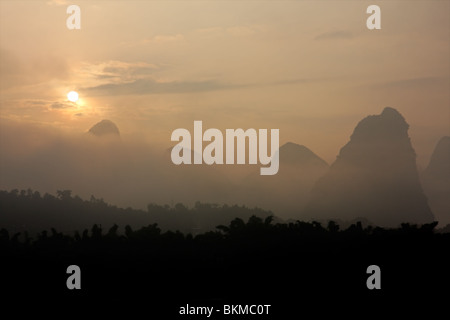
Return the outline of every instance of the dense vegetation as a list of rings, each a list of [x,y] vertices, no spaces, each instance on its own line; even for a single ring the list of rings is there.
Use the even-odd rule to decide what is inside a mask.
[[[127,224],[121,233],[118,224],[104,229],[96,224],[88,229],[73,233],[63,233],[53,228],[41,231],[34,236],[12,232],[0,227],[0,269],[2,288],[8,295],[9,301],[32,301],[107,308],[125,306],[145,307],[149,314],[161,313],[168,319],[176,318],[179,306],[189,303],[199,305],[220,305],[226,303],[255,304],[270,304],[274,306],[271,318],[278,319],[297,313],[300,306],[314,307],[350,305],[404,307],[411,304],[437,300],[441,288],[448,284],[450,233],[435,233],[436,222],[419,226],[404,223],[398,229],[386,229],[355,223],[344,229],[332,221],[325,225],[315,222],[308,223],[299,221],[286,223],[274,221],[272,216],[260,217],[253,215],[247,219],[235,218],[211,231],[195,234],[162,229],[155,223],[135,228]],[[97,200],[83,201],[63,193],[53,197],[17,192],[7,193],[1,192],[2,211],[12,205],[3,199],[11,196],[28,199],[24,203],[46,199],[46,203],[54,205],[53,210],[70,207],[67,203],[73,204],[71,213],[81,206],[111,212],[126,212]],[[66,268],[74,264],[80,266],[82,273],[82,290],[68,290],[65,285],[67,277]],[[366,286],[367,267],[373,264],[380,266],[382,273],[382,290],[368,290]],[[241,208],[198,204],[194,209],[205,214],[222,210],[252,210]],[[150,211],[163,210],[179,212],[193,209],[154,207]]]
[[[189,208],[180,203],[170,206],[166,205],[148,204],[147,211],[128,208],[124,209],[108,204],[102,199],[98,199],[93,196],[88,200],[84,200],[77,196],[73,196],[71,190],[58,190],[56,196],[47,193],[43,195],[30,189],[20,191],[16,189],[9,191],[0,191],[0,227],[5,227],[12,232],[28,232],[33,235],[45,229],[55,228],[59,231],[70,233],[92,227],[95,224],[109,228],[116,224],[120,226],[119,233],[123,233],[123,227],[127,225],[136,228],[155,223],[164,230],[178,230],[184,233],[196,234],[215,229],[216,225],[225,224],[234,218],[239,217],[245,220],[252,216],[265,217],[273,214],[258,208],[248,208],[243,206],[210,204],[197,202],[194,207]]]

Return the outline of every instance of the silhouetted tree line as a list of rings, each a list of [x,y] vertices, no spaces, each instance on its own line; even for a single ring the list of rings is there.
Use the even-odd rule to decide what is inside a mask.
[[[135,228],[155,223],[164,230],[179,230],[185,233],[197,234],[210,230],[214,230],[217,225],[227,223],[235,217],[239,217],[245,220],[254,215],[264,217],[273,213],[257,208],[248,208],[244,206],[209,204],[197,202],[191,209],[180,203],[171,206],[165,205],[149,204],[146,211],[129,208],[119,208],[93,196],[88,200],[84,200],[77,196],[73,196],[71,190],[58,190],[55,196],[47,193],[42,196],[39,192],[29,189],[20,191],[16,189],[9,191],[0,191],[0,227],[6,227],[12,232],[26,232],[34,233],[53,227],[61,231],[68,232],[89,228],[94,224],[106,226],[117,224],[123,227],[128,224]],[[118,233],[124,232],[121,228]]]
[[[386,229],[369,225],[363,228],[360,220],[342,231],[336,221],[329,221],[325,227],[320,222],[276,222],[272,213],[256,208],[252,209],[244,207],[201,203],[197,202],[193,208],[189,208],[179,203],[173,207],[150,204],[147,212],[140,210],[118,208],[92,196],[90,200],[86,201],[77,196],[73,197],[70,190],[58,190],[56,196],[46,194],[42,197],[38,191],[24,190],[0,191],[1,227],[20,223],[19,219],[26,213],[27,222],[38,224],[50,216],[63,218],[68,223],[76,224],[78,219],[109,216],[109,222],[113,219],[125,221],[130,217],[134,218],[141,216],[142,227],[135,228],[127,223],[122,233],[117,223],[105,231],[99,223],[95,223],[90,230],[84,228],[82,232],[76,231],[73,235],[57,231],[57,227],[39,232],[37,237],[31,237],[28,231],[9,233],[8,228],[2,227],[0,233],[0,245],[25,248],[30,247],[38,248],[54,246],[58,248],[96,244],[127,244],[171,241],[186,242],[194,241],[201,242],[209,241],[213,242],[270,243],[281,241],[296,242],[318,240],[331,243],[357,238],[366,239],[406,237],[419,238],[440,236],[434,233],[437,222],[419,226],[405,223],[396,229]],[[213,226],[212,231],[199,232],[201,223],[212,223],[217,220],[226,220],[231,222]],[[145,220],[158,221],[145,225]],[[162,229],[159,222],[167,227]],[[175,228],[178,224],[182,228]],[[166,230],[171,226],[173,230]],[[208,220],[209,215],[214,217]]]
[[[194,214],[225,213],[227,218],[237,212],[247,214],[248,218],[232,218],[209,231],[199,232],[167,231],[154,221],[137,227],[125,223],[122,232],[119,223],[104,228],[99,223],[70,234],[53,228],[38,232],[36,237],[26,232],[11,232],[0,224],[0,278],[4,292],[8,292],[10,297],[47,302],[69,303],[81,306],[90,301],[97,306],[101,299],[108,305],[115,303],[122,306],[126,302],[136,305],[139,300],[142,306],[174,305],[160,308],[164,314],[190,301],[223,301],[233,299],[239,303],[270,303],[278,306],[277,312],[299,312],[295,307],[300,301],[302,306],[327,301],[356,301],[378,305],[387,301],[398,301],[403,298],[408,304],[426,293],[429,297],[447,282],[450,263],[446,254],[450,245],[450,233],[435,233],[436,222],[419,226],[406,223],[395,229],[387,229],[356,222],[345,228],[332,220],[327,223],[294,221],[282,222],[275,220],[271,214],[258,209],[197,203],[193,209],[179,204],[173,207],[150,205],[147,212],[139,212],[145,216]],[[37,220],[44,207],[53,212],[58,212],[75,223],[77,209],[94,213],[96,209],[104,213],[136,214],[132,209],[119,209],[93,197],[88,202],[73,196],[67,191],[61,191],[55,196],[48,195],[40,196],[37,192],[1,191],[0,196],[1,212],[34,211]],[[73,264],[79,265],[82,271],[82,289],[79,294],[65,288],[66,267]],[[366,268],[373,264],[380,265],[382,272],[382,291],[374,293],[366,288]],[[251,214],[255,212],[267,215],[263,217]]]
[[[124,234],[118,234],[119,226],[115,224],[107,230],[103,230],[100,225],[94,224],[90,230],[84,229],[81,233],[77,231],[72,235],[61,233],[54,228],[42,231],[33,239],[26,230],[21,238],[21,232],[11,233],[5,228],[0,229],[0,244],[2,248],[51,248],[60,249],[95,245],[99,247],[105,247],[124,244],[130,245],[180,244],[189,242],[222,244],[227,243],[231,244],[263,246],[278,242],[293,243],[302,243],[317,244],[323,242],[329,245],[339,242],[357,240],[396,239],[400,237],[411,240],[416,239],[423,240],[437,238],[448,238],[450,234],[438,234],[434,232],[437,222],[426,224],[420,226],[407,223],[402,224],[400,228],[394,229],[386,229],[379,227],[368,226],[363,228],[360,221],[343,230],[333,221],[329,221],[326,227],[318,222],[305,222],[299,221],[287,223],[273,223],[273,216],[269,216],[264,219],[256,216],[251,216],[246,223],[242,218],[235,218],[227,225],[220,225],[216,227],[216,231],[205,232],[194,236],[190,233],[186,234],[179,231],[162,231],[156,223],[133,230],[130,225],[126,225]]]

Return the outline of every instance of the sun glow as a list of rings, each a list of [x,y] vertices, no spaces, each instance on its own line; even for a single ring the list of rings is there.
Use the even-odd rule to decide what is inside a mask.
[[[73,91],[72,91],[67,94],[67,96],[68,100],[72,102],[77,102],[79,98],[79,96],[77,92]]]

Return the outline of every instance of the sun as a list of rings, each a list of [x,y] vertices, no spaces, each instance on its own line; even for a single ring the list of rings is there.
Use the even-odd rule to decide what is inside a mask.
[[[74,91],[70,91],[67,95],[68,100],[72,102],[77,102],[79,98],[79,97],[78,93]]]

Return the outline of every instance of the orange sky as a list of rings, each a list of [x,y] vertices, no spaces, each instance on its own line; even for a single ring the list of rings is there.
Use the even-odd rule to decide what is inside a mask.
[[[194,120],[202,120],[205,127],[224,128],[280,128],[280,144],[290,141],[305,145],[331,164],[359,120],[370,114],[379,114],[386,105],[399,109],[410,125],[410,135],[418,156],[419,166],[425,166],[437,141],[441,136],[450,134],[450,32],[449,1],[216,1],[209,2],[201,1],[75,1],[81,8],[81,30],[67,30],[66,23],[68,1],[6,1],[0,2],[0,119],[9,126],[43,126],[73,134],[85,132],[100,119],[110,119],[119,126],[124,140],[139,136],[155,145],[165,148],[171,145],[170,136],[173,130],[182,127],[192,130]],[[382,14],[382,29],[370,31],[366,27],[366,8],[371,4],[379,4]],[[80,99],[76,105],[68,103],[66,95],[71,90],[79,91]]]

